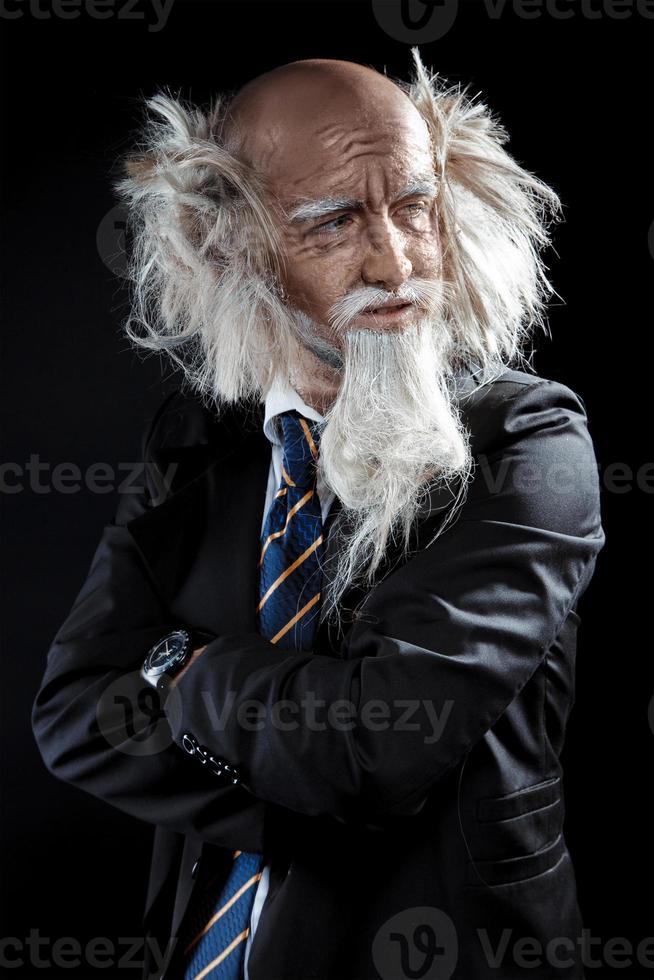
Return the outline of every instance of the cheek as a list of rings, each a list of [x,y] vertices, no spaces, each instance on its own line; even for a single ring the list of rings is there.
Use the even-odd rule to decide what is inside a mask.
[[[424,278],[432,278],[440,274],[442,263],[441,239],[440,235],[438,214],[434,208],[427,219],[421,226],[406,229],[404,240],[405,253],[412,263],[414,276]]]
[[[410,242],[408,252],[413,268],[413,274],[422,278],[432,278],[439,275],[441,271],[442,259],[438,236],[427,235],[417,237]]]
[[[344,248],[333,248],[326,252],[298,255],[288,258],[288,271],[286,279],[286,288],[290,298],[300,308],[314,317],[324,313],[350,289],[356,285],[360,277],[360,269],[357,265],[356,256]]]

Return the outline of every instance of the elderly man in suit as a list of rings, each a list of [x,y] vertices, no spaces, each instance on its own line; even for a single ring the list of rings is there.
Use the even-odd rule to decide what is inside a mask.
[[[186,381],[162,406],[143,435],[144,475],[138,494],[126,494],[103,534],[84,587],[53,642],[33,711],[34,735],[50,772],[156,827],[145,922],[148,953],[143,976],[179,980],[370,980],[583,977],[582,925],[563,827],[564,803],[560,754],[573,697],[578,603],[603,545],[596,466],[583,401],[569,387],[534,375],[523,353],[551,290],[539,255],[558,207],[556,195],[505,152],[505,133],[484,108],[426,71],[416,50],[412,83],[398,83],[360,64],[326,60],[297,61],[261,76],[204,112],[164,95],[155,96],[139,150],[128,158],[120,190],[129,203],[134,227],[132,341],[171,355]]]

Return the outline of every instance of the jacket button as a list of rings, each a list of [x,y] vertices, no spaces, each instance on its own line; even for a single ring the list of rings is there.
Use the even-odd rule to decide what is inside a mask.
[[[194,863],[191,870],[191,877],[194,878],[196,877],[200,864],[200,859],[197,859]]]
[[[182,746],[189,754],[194,755],[196,751],[198,745],[197,741],[193,735],[189,732],[185,732],[182,737]]]

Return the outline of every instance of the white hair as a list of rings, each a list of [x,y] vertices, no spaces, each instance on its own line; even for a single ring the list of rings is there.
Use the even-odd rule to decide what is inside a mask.
[[[488,376],[515,365],[532,370],[524,349],[536,327],[547,330],[543,309],[552,291],[540,253],[549,242],[548,227],[561,208],[555,192],[513,160],[504,147],[507,135],[482,102],[470,98],[458,87],[448,87],[424,68],[417,49],[413,49],[415,73],[411,83],[398,83],[426,122],[431,138],[437,190],[436,201],[443,260],[437,281],[409,280],[402,295],[424,310],[417,326],[393,335],[346,329],[355,314],[383,303],[389,294],[368,288],[345,295],[330,311],[330,327],[344,338],[344,351],[333,348],[308,319],[285,302],[279,285],[283,278],[283,255],[273,214],[274,200],[264,178],[234,152],[227,136],[231,98],[218,98],[205,113],[164,93],[152,97],[140,148],[125,161],[127,175],[116,187],[127,204],[134,245],[130,265],[134,301],[125,328],[132,342],[146,349],[166,352],[183,370],[186,380],[215,411],[229,403],[263,400],[275,378],[291,379],[297,364],[298,344],[308,348],[343,375],[336,401],[326,415],[319,460],[326,481],[344,505],[339,527],[347,530],[328,604],[334,612],[347,586],[358,579],[370,583],[389,539],[399,532],[406,550],[418,507],[429,486],[459,481],[458,504],[471,468],[469,446],[452,393],[455,373],[473,362]]]
[[[228,102],[218,96],[206,114],[162,93],[146,101],[152,114],[144,127],[140,151],[129,155],[125,161],[127,176],[116,184],[117,193],[128,203],[128,225],[133,243],[129,264],[133,303],[124,330],[135,345],[154,351],[164,351],[181,367],[188,382],[208,402],[221,405],[259,397],[269,386],[276,372],[289,362],[292,351],[278,285],[282,252],[261,177],[226,149],[222,136]]]
[[[430,131],[436,172],[441,181],[438,206],[443,254],[443,279],[449,285],[447,314],[462,361],[469,358],[483,365],[531,367],[524,358],[523,348],[536,326],[547,331],[543,306],[553,291],[539,252],[549,243],[549,222],[560,215],[560,198],[545,183],[521,167],[504,148],[509,136],[481,101],[470,99],[460,86],[448,87],[424,67],[416,47],[412,50],[416,74],[411,84],[399,83],[421,114]]]

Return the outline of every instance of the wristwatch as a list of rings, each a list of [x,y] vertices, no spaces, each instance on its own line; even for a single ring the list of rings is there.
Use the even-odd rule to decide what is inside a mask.
[[[194,648],[207,644],[216,637],[203,631],[184,628],[179,628],[167,634],[154,644],[148,653],[141,668],[141,677],[154,688],[161,692],[167,692],[175,676],[190,659]]]

